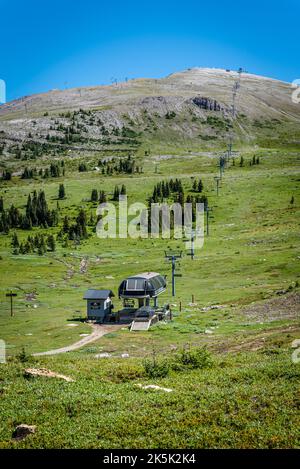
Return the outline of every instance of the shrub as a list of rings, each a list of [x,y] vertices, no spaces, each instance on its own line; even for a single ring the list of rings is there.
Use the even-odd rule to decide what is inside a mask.
[[[170,365],[169,362],[163,359],[157,359],[157,358],[154,353],[152,359],[148,359],[144,360],[143,365],[145,375],[150,378],[161,378],[166,377],[169,373],[170,369]]]
[[[115,368],[111,368],[110,372],[109,373],[109,380],[115,383],[129,382],[133,380],[135,380],[142,377],[143,375],[141,368],[139,366],[127,365],[122,364],[122,366],[119,366]]]
[[[16,355],[16,358],[22,363],[23,363],[27,362],[31,360],[31,356],[26,352],[25,347],[23,347],[20,352]]]
[[[212,358],[210,353],[205,347],[197,348],[190,348],[184,347],[176,357],[173,367],[175,369],[181,369],[182,367],[186,367],[196,369],[210,367],[212,364]]]

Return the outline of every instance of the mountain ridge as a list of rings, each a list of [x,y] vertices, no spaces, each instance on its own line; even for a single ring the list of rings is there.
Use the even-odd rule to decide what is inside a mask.
[[[237,142],[271,146],[272,142],[298,145],[300,140],[300,107],[292,101],[291,97],[293,89],[291,85],[276,79],[220,69],[193,68],[173,73],[164,78],[157,79],[141,78],[111,85],[55,90],[18,99],[0,107],[0,138],[9,146],[12,140],[31,141],[46,144],[68,145],[73,142],[84,142],[86,146],[124,144],[133,143],[138,146],[160,144],[209,148],[213,146],[223,145],[233,134]],[[233,113],[233,98],[236,107]],[[235,97],[233,90],[236,85]]]

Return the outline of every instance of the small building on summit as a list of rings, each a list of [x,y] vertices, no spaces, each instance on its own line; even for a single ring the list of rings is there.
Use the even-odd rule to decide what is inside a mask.
[[[103,322],[107,319],[111,312],[113,308],[112,300],[110,299],[115,296],[111,290],[106,290],[88,289],[85,293],[83,299],[87,300],[87,319],[95,320],[99,322]]]

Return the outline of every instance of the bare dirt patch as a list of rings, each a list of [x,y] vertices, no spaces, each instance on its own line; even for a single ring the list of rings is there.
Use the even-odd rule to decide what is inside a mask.
[[[295,292],[288,294],[268,300],[266,302],[249,305],[241,309],[241,313],[247,317],[255,322],[267,322],[279,320],[292,319],[300,319],[300,292]]]

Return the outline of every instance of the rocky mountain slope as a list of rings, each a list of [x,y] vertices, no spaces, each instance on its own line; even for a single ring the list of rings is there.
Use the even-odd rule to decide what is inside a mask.
[[[267,146],[285,144],[298,146],[300,139],[300,107],[291,101],[292,85],[274,79],[243,73],[239,76],[237,72],[218,69],[193,68],[159,79],[138,79],[109,86],[100,86],[52,91],[22,98],[0,106],[0,142],[3,154],[22,151],[31,145],[41,145],[45,148],[63,151],[69,148],[73,151],[96,150],[106,147],[135,148],[144,147],[150,144],[184,147],[210,148],[212,146],[223,146],[232,135],[237,142]],[[235,96],[236,115],[232,112],[233,90],[236,82],[240,83]]]

